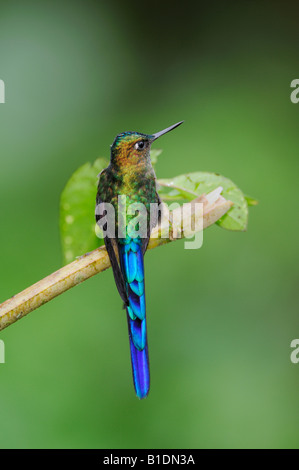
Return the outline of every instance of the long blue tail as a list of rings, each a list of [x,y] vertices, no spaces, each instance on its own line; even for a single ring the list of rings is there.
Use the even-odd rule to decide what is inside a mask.
[[[119,243],[119,252],[121,269],[126,283],[126,287],[129,301],[129,305],[126,307],[129,333],[131,357],[133,377],[136,394],[140,399],[144,398],[148,395],[150,384],[150,378],[147,339],[145,294],[144,283],[144,267],[141,240],[135,239],[126,239],[124,243]]]

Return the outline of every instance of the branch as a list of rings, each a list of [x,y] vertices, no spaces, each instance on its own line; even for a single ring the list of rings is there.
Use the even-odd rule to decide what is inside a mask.
[[[100,272],[104,271],[110,267],[110,263],[108,255],[104,246],[102,246],[88,254],[84,255],[11,298],[0,305],[0,330],[4,329],[29,313],[71,288]],[[220,194],[223,188],[219,187],[207,195],[203,195],[183,206],[189,206],[189,225],[190,223],[190,212],[196,229],[198,213],[194,212],[194,203],[199,202],[203,203],[203,225],[198,230],[206,228],[214,223],[219,219],[232,207],[233,202],[225,200]],[[168,243],[177,239],[178,235],[182,238],[186,235],[182,232],[183,219],[179,224],[176,216],[181,208],[169,213],[170,218],[164,216],[159,227],[155,227],[152,232],[148,248],[151,249],[164,244]],[[169,236],[166,238],[161,238],[166,235]]]

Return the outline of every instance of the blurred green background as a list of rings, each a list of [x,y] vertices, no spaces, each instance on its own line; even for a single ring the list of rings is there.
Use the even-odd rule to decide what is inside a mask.
[[[243,191],[261,202],[251,210],[247,233],[231,233],[214,226],[204,233],[204,246],[198,251],[184,250],[182,241],[150,252],[146,257],[146,270],[149,338],[152,382],[149,398],[141,402],[135,398],[132,383],[126,321],[110,269],[50,302],[0,334],[6,345],[6,364],[0,364],[0,448],[77,448],[157,448],[298,447],[299,389],[299,366],[290,362],[290,340],[299,337],[298,295],[298,106],[290,102],[291,80],[298,78],[299,9],[295,2],[205,2],[204,7],[195,2],[170,2],[20,1],[12,2],[0,1],[0,77],[6,83],[6,103],[0,105],[0,187],[1,203],[0,301],[3,301],[62,266],[58,223],[60,193],[73,171],[84,163],[109,154],[109,147],[117,133],[130,130],[152,133],[183,119],[185,124],[158,143],[164,149],[156,170],[159,178],[197,170],[218,172],[234,180]]]

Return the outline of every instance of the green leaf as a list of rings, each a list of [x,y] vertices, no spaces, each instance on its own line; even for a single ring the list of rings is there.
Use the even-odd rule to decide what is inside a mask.
[[[255,199],[249,196],[246,195],[244,196],[249,207],[250,206],[255,206],[259,204],[258,200]]]
[[[222,194],[225,199],[233,201],[234,205],[216,224],[228,230],[239,231],[243,231],[247,229],[248,215],[248,204],[242,192],[232,181],[227,178],[215,173],[201,172],[196,172],[178,176],[170,179],[157,180],[160,185],[159,193],[163,200],[168,201],[175,201],[180,203],[192,200],[196,196],[213,191],[213,190],[222,185],[223,189]]]
[[[60,229],[62,246],[65,263],[69,263],[79,256],[91,251],[101,245],[104,242],[95,235],[95,206],[97,186],[98,180],[97,176],[108,164],[107,160],[99,158],[93,164],[87,163],[80,167],[71,177],[67,183],[61,195],[60,208]]]
[[[98,181],[97,174],[109,165],[107,160],[99,158],[93,164],[87,163],[81,167],[73,174],[63,190],[61,197],[60,220],[60,226],[62,245],[65,263],[69,263],[77,257],[89,252],[103,244],[103,239],[97,237],[95,231],[96,224],[94,216],[97,185]],[[257,204],[256,200],[248,196],[244,196],[241,190],[230,180],[216,173],[198,172],[182,175],[168,179],[158,180],[159,186],[158,192],[165,202],[176,202],[183,203],[191,200],[204,193],[208,193],[220,186],[224,187],[221,195],[235,204],[217,223],[221,227],[229,230],[240,231],[246,230],[248,217],[248,206]],[[154,149],[151,153],[152,164],[156,163],[162,150]]]

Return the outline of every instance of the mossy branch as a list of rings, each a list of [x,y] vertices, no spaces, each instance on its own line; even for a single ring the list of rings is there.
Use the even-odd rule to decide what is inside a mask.
[[[31,286],[0,305],[0,330],[4,329],[29,313],[71,288],[91,277],[105,270],[110,267],[110,263],[108,255],[104,246],[101,247],[79,258]],[[222,188],[218,188],[207,195],[202,195],[186,205],[190,207],[189,218],[193,219],[195,227],[199,226],[196,218],[202,215],[194,211],[194,203],[197,202],[203,203],[203,225],[200,229],[205,228],[213,224],[218,220],[232,207],[233,203],[225,199],[220,195]],[[179,233],[181,238],[185,238],[182,229],[184,219],[178,224],[179,217],[174,217],[176,210],[171,213],[169,218],[170,224],[168,222],[168,217],[164,217],[161,222],[160,227],[156,227],[152,233],[148,248],[151,249],[175,240]],[[168,238],[163,238],[167,232]],[[191,223],[191,219],[187,222]]]

